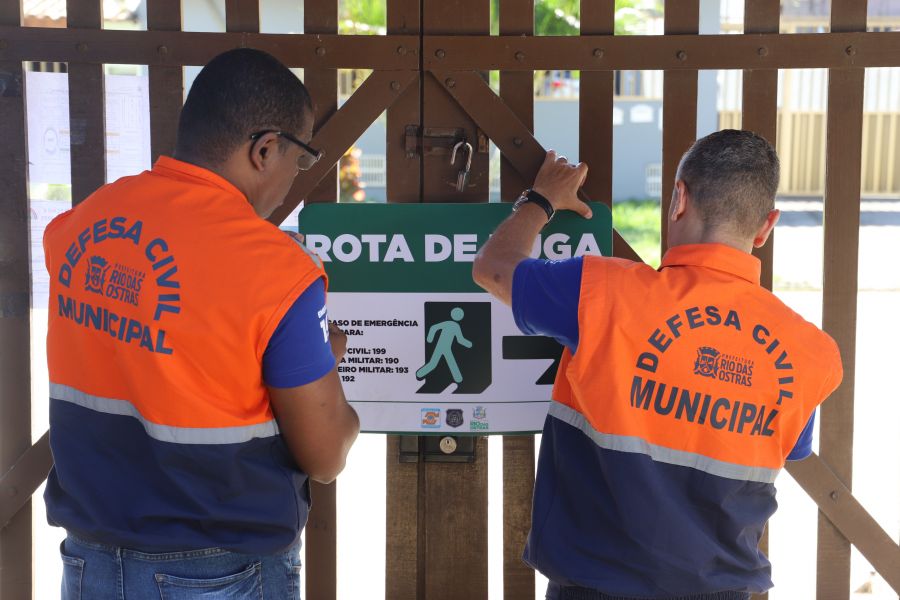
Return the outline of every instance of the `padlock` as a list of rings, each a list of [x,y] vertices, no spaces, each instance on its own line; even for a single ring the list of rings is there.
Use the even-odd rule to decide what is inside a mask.
[[[451,165],[455,164],[456,155],[460,147],[464,147],[467,153],[467,158],[464,168],[458,173],[456,189],[459,192],[464,191],[471,167],[473,152],[473,148],[471,144],[464,140],[462,140],[454,145],[451,155]]]

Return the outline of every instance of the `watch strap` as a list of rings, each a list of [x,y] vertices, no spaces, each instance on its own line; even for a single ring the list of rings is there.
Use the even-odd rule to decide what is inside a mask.
[[[517,210],[522,205],[526,203],[534,203],[541,207],[546,213],[548,221],[552,219],[555,213],[555,211],[552,205],[547,198],[532,189],[528,189],[523,192],[514,204],[513,211]]]

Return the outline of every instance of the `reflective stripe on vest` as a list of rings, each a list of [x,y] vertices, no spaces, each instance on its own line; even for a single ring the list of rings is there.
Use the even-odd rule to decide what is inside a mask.
[[[548,414],[578,429],[592,440],[598,446],[605,449],[646,455],[658,462],[693,468],[714,475],[731,479],[764,483],[773,483],[780,470],[745,466],[716,460],[700,454],[668,448],[650,443],[640,437],[615,435],[600,432],[593,428],[586,418],[575,410],[563,404],[553,401]]]
[[[147,420],[133,404],[126,400],[105,398],[89,394],[68,386],[50,382],[50,397],[54,399],[64,401],[105,414],[127,416],[134,418],[140,422],[148,436],[159,441],[180,444],[232,444],[245,442],[255,438],[271,437],[279,434],[279,429],[274,419],[258,424],[245,426],[209,428],[193,427],[178,427],[162,425]]]

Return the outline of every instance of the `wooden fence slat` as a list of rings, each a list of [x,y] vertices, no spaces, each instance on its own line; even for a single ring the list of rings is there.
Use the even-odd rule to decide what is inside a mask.
[[[408,153],[406,147],[406,127],[412,125],[421,127],[421,81],[409,86],[387,112],[386,135],[386,193],[388,202],[421,202],[421,157],[416,153]],[[420,0],[387,0],[387,35],[403,35],[418,34],[420,27]],[[420,44],[397,44],[397,51],[401,56],[414,55],[420,58]]]
[[[500,96],[519,118],[533,131],[534,95],[534,71],[500,71]],[[501,0],[499,6],[499,35],[533,36],[534,31],[534,17],[531,0]],[[524,190],[534,182],[524,180],[505,156],[501,156],[500,181],[500,199],[507,202],[513,201]]]
[[[668,35],[624,36],[539,36],[513,40],[500,36],[471,36],[431,35],[424,40],[423,60],[426,69],[468,70],[479,69],[504,70],[539,70],[564,68],[585,71],[600,71],[612,69],[639,70],[695,71],[702,69],[788,68],[835,68],[897,66],[900,38],[895,32],[870,32],[791,34],[699,35],[695,25],[691,34],[673,30]],[[683,23],[691,11],[692,0],[677,1],[668,18]],[[593,50],[599,47],[604,51],[601,62],[597,60]],[[445,54],[439,58],[433,54],[437,48],[445,49]],[[518,51],[524,52],[524,59],[515,58]],[[758,52],[762,46],[768,50],[763,56]],[[846,53],[847,46],[853,46],[854,53]]]
[[[614,70],[599,72],[581,72],[579,107],[579,160],[589,165],[589,172],[583,188],[593,200],[612,206],[613,143]],[[615,0],[581,0],[581,35],[613,35],[615,30]],[[604,59],[605,48],[599,46],[591,51],[596,61],[601,64]]]
[[[831,69],[828,79],[825,192],[823,213],[824,227],[823,327],[836,341],[840,349],[844,370],[843,382],[820,409],[820,456],[848,489],[852,489],[852,472],[856,345],[862,127],[865,70],[861,69]],[[817,568],[817,595],[822,598],[846,596],[850,590],[850,544],[824,515],[820,513],[818,529]],[[865,31],[868,6],[866,0],[834,0],[832,4],[831,31]]]
[[[455,600],[459,598],[486,600],[488,593],[488,554],[487,480],[488,448],[486,438],[480,437],[476,442],[474,463],[424,463],[424,494],[419,508],[420,524],[419,537],[425,540],[420,570],[424,570],[424,583],[418,597],[433,600]],[[465,155],[458,156],[456,165],[449,165],[449,153],[423,156],[422,197],[425,202],[485,202],[488,198],[489,174],[488,145],[469,116],[447,93],[442,85],[432,77],[424,77],[422,84],[423,128],[462,128],[474,151],[469,177],[463,192],[456,191],[457,175]],[[465,35],[490,34],[490,3],[484,0],[459,0],[455,2],[422,2],[422,33],[426,36],[441,34]],[[484,74],[472,75],[481,78]]]
[[[449,153],[423,156],[422,192],[424,201],[443,202],[484,202],[488,199],[489,176],[489,160],[487,140],[480,149],[478,129],[465,112],[449,98],[441,83],[430,77],[423,77],[423,126],[430,128],[463,128],[467,139],[475,151],[468,180],[463,192],[456,192],[457,177],[460,166],[461,158],[457,157],[457,164],[450,168]],[[490,3],[483,0],[459,0],[455,2],[423,2],[423,32],[426,38],[443,34],[464,35],[487,35],[490,31]],[[441,54],[438,48],[423,54],[423,61]]]
[[[324,524],[330,517],[332,526],[306,530],[306,594],[312,600],[333,600],[337,594],[336,486],[336,481],[327,486],[312,482],[313,507],[310,518],[320,520]],[[314,103],[315,124],[314,132],[318,132],[337,111],[337,69],[305,68],[304,81]],[[304,33],[337,34],[338,0],[317,0],[304,3]],[[306,202],[336,202],[338,198],[337,166],[327,172],[316,188],[305,197]],[[326,160],[333,162],[340,157],[330,156]]]
[[[743,73],[742,98],[742,129],[753,131],[767,140],[776,147],[778,73],[776,69],[754,70],[745,69]],[[745,3],[744,26],[744,33],[777,33],[779,29],[780,13],[780,0],[758,0]],[[755,249],[754,253],[762,262],[761,284],[771,291],[773,282],[773,254],[776,235],[774,231],[765,245],[761,248]],[[761,545],[766,551],[768,547],[768,529]]]
[[[418,590],[424,589],[424,570],[420,568],[419,557],[424,555],[419,546],[420,536],[420,492],[419,482],[424,478],[424,463],[400,463],[399,456],[401,436],[389,435],[387,439],[386,462],[386,536],[385,599],[414,600],[418,597]],[[388,202],[421,202],[422,163],[420,154],[406,152],[406,127],[411,126],[422,127],[421,99],[422,95],[421,77],[417,75],[415,80],[388,109],[386,117],[386,194]],[[418,35],[420,31],[420,0],[387,0],[386,17],[388,35]],[[418,41],[413,49],[405,45],[407,55],[414,53],[421,61],[421,45]]]
[[[62,28],[49,29],[33,27],[14,28],[0,26],[0,38],[6,45],[0,44],[0,60],[22,60],[52,62],[124,63],[169,66],[203,65],[220,53],[238,47],[253,47],[270,53],[290,67],[329,68],[416,69],[419,62],[415,53],[399,54],[395,49],[404,44],[418,47],[419,37],[404,35],[400,36],[272,34],[254,33],[68,29]],[[325,48],[325,55],[317,54],[319,48]]]
[[[258,32],[260,27],[260,13],[259,0],[225,0],[226,31],[231,32]]]
[[[178,120],[183,102],[184,85],[183,68],[179,65],[171,66],[149,65],[149,94],[151,145],[151,162],[155,162],[160,155],[172,155],[175,147]],[[181,0],[148,0],[147,5],[148,30],[157,30],[180,31],[182,26],[182,11]],[[164,45],[157,49],[160,54],[167,56],[169,51]]]
[[[664,74],[663,106],[662,179],[661,210],[661,247],[663,254],[667,247],[668,215],[671,199],[671,192],[680,158],[696,138],[698,74],[695,70],[686,72],[666,70]],[[699,0],[684,0],[670,10],[665,10],[664,27],[666,37],[684,34],[697,34],[699,26]],[[674,54],[676,60],[689,57],[686,50],[678,49]]]
[[[333,68],[304,68],[304,82],[312,98],[315,108],[316,125],[314,131],[318,131],[338,110],[337,70]],[[306,2],[304,6],[304,32],[308,34],[337,34],[338,0],[318,0],[314,2]],[[334,166],[306,198],[306,202],[338,202],[338,167]],[[315,51],[320,55],[326,48],[322,46]],[[334,162],[340,157],[329,157],[330,161]]]
[[[821,512],[863,555],[893,588],[900,595],[900,548],[892,538],[865,509],[820,456],[814,453],[805,460],[788,462],[786,468],[791,475],[818,506]],[[845,598],[848,592],[829,592],[818,592],[818,598]]]
[[[103,65],[72,62],[68,66],[72,202],[74,206],[106,183],[105,91]],[[68,28],[102,29],[102,21],[100,0],[66,0]],[[86,48],[86,44],[78,49]]]
[[[387,440],[386,463],[386,551],[385,599],[393,600],[416,600],[419,596],[418,590],[424,589],[424,570],[420,568],[419,557],[424,554],[419,547],[420,537],[420,509],[421,503],[419,482],[424,480],[424,463],[400,463],[399,458],[401,435],[388,435]]]
[[[418,597],[430,600],[488,600],[487,503],[488,444],[486,436],[478,436],[475,445],[475,461],[471,463],[424,463],[424,512],[420,513],[424,520],[420,527],[424,526],[424,592]]]
[[[31,445],[31,409],[30,334],[30,295],[29,220],[27,181],[27,148],[24,74],[21,61],[0,61],[0,139],[5,140],[0,146],[0,230],[0,336],[4,347],[0,352],[0,473],[5,473]],[[32,512],[29,498],[8,525],[0,522],[0,598],[30,598],[32,594]],[[20,25],[21,5],[19,1],[0,2],[0,25]]]
[[[742,69],[754,66],[779,69],[897,67],[900,50],[900,36],[895,32],[854,32],[848,33],[643,36],[534,36],[511,43],[505,36],[474,35],[468,36],[431,35],[423,40],[422,60],[425,69],[526,71],[564,68],[585,71],[661,69],[690,72],[700,69]],[[0,26],[0,37],[7,45],[0,49],[0,60],[27,60],[51,62],[115,62],[154,65],[202,65],[220,52],[243,45],[266,50],[290,67],[399,69],[416,68],[417,57],[413,54],[399,55],[396,50],[399,44],[418,44],[418,39],[410,36],[360,36],[154,31],[102,30]],[[602,62],[592,52],[600,46],[604,51]],[[513,50],[522,50],[526,58],[517,61]],[[677,50],[684,50],[687,55],[683,60],[677,59]],[[440,59],[433,54],[440,48],[446,51]],[[326,48],[324,57],[315,53],[318,47]],[[769,50],[765,56],[758,55],[760,46]],[[159,45],[166,45],[167,54],[160,54]]]
[[[535,475],[535,435],[505,435],[503,439],[503,567],[503,597],[507,600],[515,600],[533,596],[535,589],[535,571],[523,561],[522,557],[531,523],[532,503]]]
[[[42,437],[24,452],[13,465],[4,470],[0,479],[0,528],[6,526],[16,514],[20,510],[26,505],[34,492],[46,479],[53,464],[53,459],[49,445],[49,432],[45,432]]]
[[[535,439],[533,435],[503,436],[502,453],[503,474],[502,491],[503,547],[503,597],[512,600],[533,596],[535,587],[535,571],[523,562],[522,556],[530,526],[535,467]],[[500,72],[499,96],[529,130],[533,132],[534,122],[534,75],[532,71]],[[499,35],[533,36],[534,32],[534,19],[533,0],[499,0]],[[526,180],[506,157],[502,155],[500,169],[500,199],[506,202],[513,201],[521,192],[532,184],[532,180]]]
[[[760,70],[744,69],[743,73],[742,92],[742,129],[753,131],[767,140],[776,148],[778,71],[774,69]],[[754,2],[746,2],[744,10],[744,33],[777,33],[779,29],[780,13],[780,0],[758,0]],[[761,285],[771,290],[773,285],[773,272],[774,246],[776,235],[774,230],[763,247],[754,249],[753,253],[762,261]],[[759,546],[764,553],[769,554],[769,527],[767,526],[762,535]],[[769,594],[763,593],[758,598],[767,598]],[[777,564],[772,569],[778,569]]]
[[[534,71],[500,71],[499,95],[526,126],[533,132],[534,108]],[[531,8],[533,4],[533,0],[499,0],[499,35],[534,36],[534,12]],[[500,197],[502,201],[511,202],[525,189],[534,182],[524,180],[507,158],[502,156],[500,171]]]

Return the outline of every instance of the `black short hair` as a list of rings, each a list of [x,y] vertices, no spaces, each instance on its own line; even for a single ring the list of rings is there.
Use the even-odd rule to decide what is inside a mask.
[[[180,115],[175,153],[179,156],[201,161],[214,166],[222,164],[235,149],[247,140],[252,133],[266,129],[279,129],[297,135],[313,116],[311,99],[303,83],[285,66],[271,55],[255,49],[243,48],[227,51],[213,58],[200,72],[193,83]]]
[[[726,129],[711,134],[696,141],[682,158],[677,175],[686,185],[690,197],[700,212],[707,230],[724,228],[740,236],[753,236],[764,222],[770,210],[774,209],[774,201],[779,182],[779,160],[775,150],[767,140],[750,131]]]

